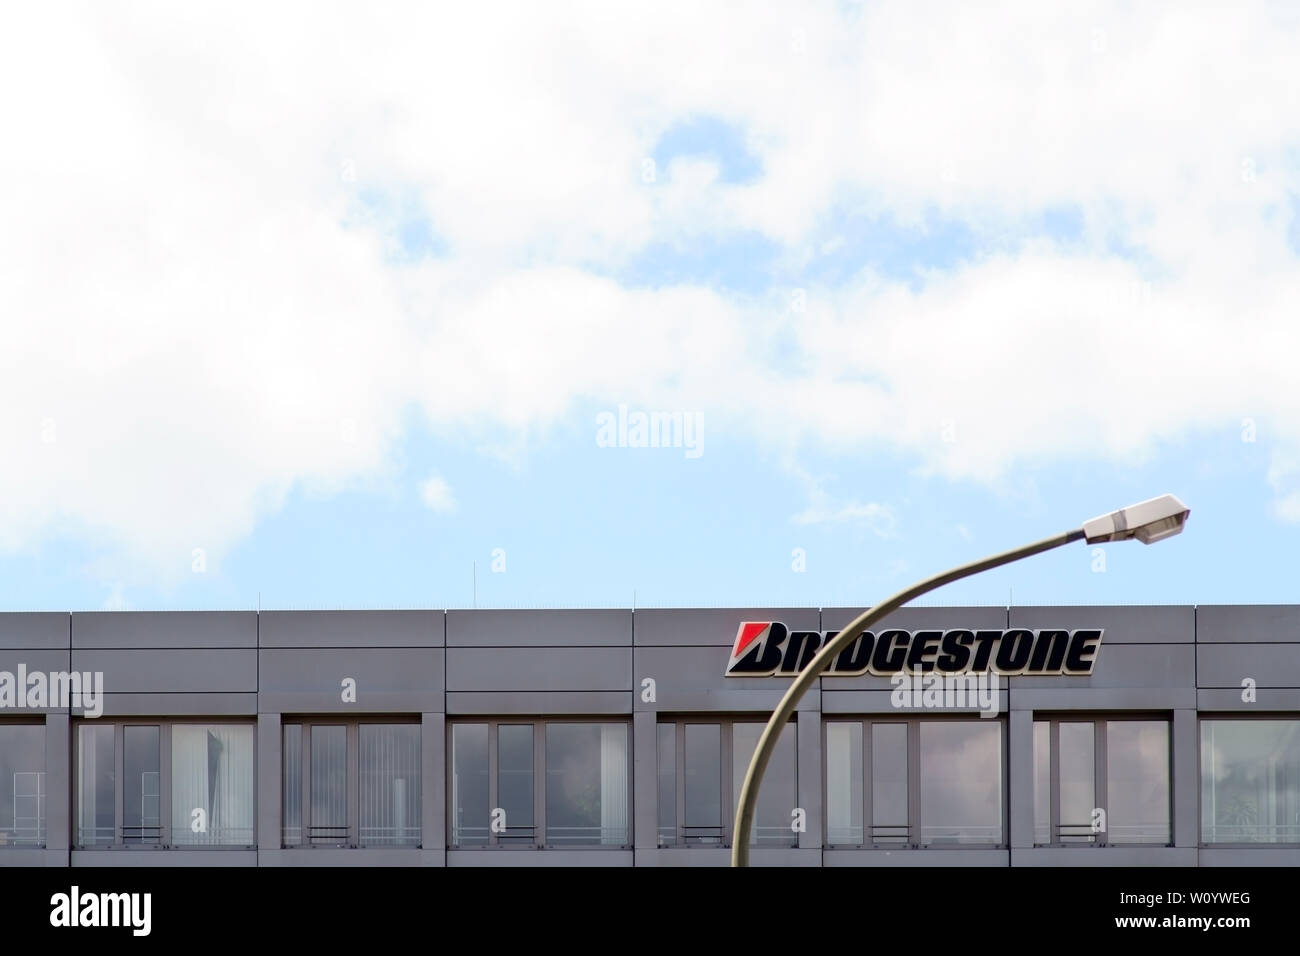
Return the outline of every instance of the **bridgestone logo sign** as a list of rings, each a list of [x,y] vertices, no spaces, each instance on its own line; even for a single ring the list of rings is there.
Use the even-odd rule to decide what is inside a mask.
[[[838,654],[824,674],[828,676],[890,676],[901,673],[977,674],[990,672],[1005,675],[1090,675],[1103,636],[1103,629],[1055,630],[888,630],[865,632]],[[791,631],[781,622],[741,622],[726,671],[727,677],[787,677],[797,675],[839,631]]]

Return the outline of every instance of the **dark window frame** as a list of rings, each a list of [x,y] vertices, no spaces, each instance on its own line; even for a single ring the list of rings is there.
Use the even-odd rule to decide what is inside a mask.
[[[38,799],[39,822],[37,839],[32,841],[19,840],[0,842],[0,852],[7,850],[21,850],[46,849],[48,842],[49,825],[48,808],[49,792],[48,788],[49,770],[46,758],[47,724],[44,716],[27,716],[15,718],[6,717],[0,724],[0,728],[20,726],[39,728],[42,740],[42,768],[39,772],[40,776]]]
[[[1217,849],[1291,849],[1300,848],[1300,827],[1295,842],[1206,842],[1204,838],[1204,817],[1205,809],[1203,805],[1204,787],[1202,757],[1202,725],[1208,721],[1286,721],[1300,723],[1300,715],[1293,711],[1288,712],[1246,713],[1245,712],[1197,712],[1196,727],[1196,826],[1198,847]]]
[[[659,764],[658,741],[659,727],[675,726],[674,763],[675,810],[673,839],[667,839],[660,823],[657,806],[655,822],[656,844],[659,848],[730,848],[734,846],[735,812],[739,797],[734,779],[734,727],[739,724],[765,726],[769,715],[719,714],[700,714],[682,715],[658,714],[655,731],[656,803],[659,791]],[[685,737],[687,725],[719,726],[720,790],[720,822],[718,826],[689,826],[685,823],[686,759]],[[793,776],[795,803],[791,809],[797,809],[799,797],[799,774],[797,718],[792,718],[781,733],[792,733],[794,757]],[[751,849],[775,849],[798,848],[800,835],[791,827],[789,842],[751,842]],[[691,829],[717,830],[717,834],[698,834],[693,837],[685,831]],[[751,825],[757,829],[757,820]]]
[[[423,803],[425,796],[421,787],[420,839],[413,845],[369,844],[362,841],[360,833],[360,729],[362,725],[413,726],[419,730],[420,776],[424,774],[423,730],[421,717],[409,715],[380,715],[350,716],[326,714],[322,715],[295,715],[281,720],[280,732],[281,758],[278,774],[280,778],[280,823],[279,844],[284,849],[296,850],[319,849],[381,849],[403,851],[423,849],[426,837],[423,821]],[[319,827],[322,831],[319,839],[311,832],[311,728],[340,725],[345,728],[346,807],[347,821],[345,827]],[[301,728],[300,819],[300,842],[292,843],[286,841],[286,781],[283,762],[283,743],[286,730],[291,727]],[[345,832],[331,834],[323,831],[340,829]]]
[[[1107,847],[1150,848],[1173,847],[1175,834],[1173,757],[1174,748],[1172,715],[1165,711],[1139,712],[1100,712],[1090,711],[1037,712],[1033,714],[1031,729],[1031,779],[1037,779],[1036,746],[1033,727],[1046,722],[1049,727],[1048,751],[1049,755],[1048,842],[1040,842],[1036,799],[1032,806],[1032,846],[1046,848]],[[1168,797],[1168,834],[1165,842],[1147,841],[1115,841],[1110,838],[1111,816],[1109,785],[1109,749],[1107,723],[1134,722],[1161,723],[1166,727],[1166,789]],[[1060,816],[1059,728],[1060,723],[1091,724],[1093,729],[1093,775],[1094,807],[1106,812],[1106,830],[1092,834],[1092,839],[1062,839]]]
[[[933,849],[965,851],[1006,850],[1010,845],[1009,782],[1009,723],[1003,713],[988,719],[975,713],[920,716],[910,712],[855,715],[824,715],[821,725],[823,841],[827,849],[894,850],[920,850]],[[998,842],[924,842],[922,835],[923,824],[920,761],[921,724],[968,723],[977,721],[998,726],[999,732],[1000,752],[999,783],[1000,790],[999,807],[1001,834]],[[862,726],[862,800],[863,840],[858,843],[832,842],[830,837],[829,790],[827,783],[827,727],[835,723],[856,724]],[[907,832],[899,838],[892,834],[876,834],[873,820],[872,755],[872,726],[876,724],[904,725],[907,729],[906,742],[907,766]],[[885,826],[886,830],[897,830],[900,826]]]
[[[258,738],[255,721],[236,717],[183,716],[179,717],[109,717],[73,719],[70,730],[72,759],[70,766],[70,840],[72,849],[80,851],[116,851],[195,850],[203,852],[242,851],[257,848],[258,759]],[[175,726],[248,726],[252,731],[253,834],[251,842],[243,844],[172,843],[172,742],[171,729]],[[82,726],[111,727],[113,731],[114,774],[114,840],[110,843],[81,843],[79,822],[82,787],[78,769]],[[158,727],[159,767],[158,822],[157,837],[151,840],[141,831],[134,842],[127,842],[124,823],[124,804],[125,781],[124,748],[125,728],[134,726]]]
[[[447,720],[445,739],[445,830],[447,849],[456,851],[545,850],[574,850],[585,852],[625,851],[633,848],[635,827],[634,808],[634,789],[633,725],[629,717],[621,716],[566,716],[531,717],[522,716],[460,717]],[[581,845],[548,843],[546,792],[546,727],[555,724],[618,724],[625,728],[625,763],[627,799],[626,813],[627,825],[626,842],[619,844]],[[454,843],[454,816],[456,809],[453,798],[454,754],[453,738],[456,726],[488,726],[488,812],[499,806],[499,761],[498,734],[500,726],[530,726],[532,730],[533,763],[532,772],[533,811],[531,824],[515,827],[506,819],[506,837],[489,829],[487,845]],[[528,829],[532,834],[509,835],[510,829]]]

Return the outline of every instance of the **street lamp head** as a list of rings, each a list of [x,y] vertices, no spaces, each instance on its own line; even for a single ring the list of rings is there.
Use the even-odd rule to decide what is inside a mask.
[[[1190,513],[1189,509],[1174,495],[1163,495],[1087,521],[1082,525],[1087,544],[1124,540],[1135,538],[1145,544],[1150,544],[1181,532]]]

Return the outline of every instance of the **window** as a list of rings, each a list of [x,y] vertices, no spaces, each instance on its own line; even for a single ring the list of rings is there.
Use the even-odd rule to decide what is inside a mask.
[[[1201,739],[1202,842],[1208,844],[1300,844],[1300,719],[1215,719],[1200,721]]]
[[[454,848],[528,846],[563,847],[621,847],[630,845],[629,733],[627,723],[568,720],[544,721],[495,720],[452,724],[450,729],[449,842]]]
[[[0,846],[43,847],[46,839],[45,766],[45,725],[35,723],[12,724],[0,724]]]
[[[827,842],[829,846],[877,847],[1004,846],[1003,755],[1003,722],[981,718],[973,720],[833,720],[825,723]]]
[[[1136,718],[1090,719],[1067,716],[1034,720],[1034,843],[1040,845],[1169,844],[1171,839],[1170,788],[1170,738],[1168,721]]]
[[[78,847],[161,846],[254,846],[254,727],[250,724],[210,724],[199,722],[108,722],[97,720],[78,723],[76,738],[76,781],[75,842]]]
[[[766,722],[685,720],[658,724],[658,841],[660,846],[732,846],[735,809],[746,773]],[[798,846],[793,814],[797,804],[795,726],[788,723],[779,736],[757,798],[750,846]]]
[[[283,723],[283,792],[282,843],[287,847],[420,847],[422,835],[421,726],[416,722],[342,721],[325,720]]]

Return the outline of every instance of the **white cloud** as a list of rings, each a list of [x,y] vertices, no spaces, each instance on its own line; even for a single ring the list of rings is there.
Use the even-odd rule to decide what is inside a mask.
[[[216,559],[299,486],[330,492],[385,469],[407,405],[416,401],[435,427],[531,432],[563,419],[578,399],[705,411],[712,425],[786,448],[808,440],[860,451],[891,444],[939,474],[994,482],[1016,465],[1071,458],[1129,462],[1196,428],[1228,428],[1250,415],[1285,443],[1300,445],[1300,394],[1293,387],[1300,274],[1287,235],[1300,182],[1296,13],[1263,3],[1191,10],[1115,2],[1049,12],[1033,2],[933,10],[909,3],[748,5],[388,5],[359,16],[354,4],[25,7],[12,11],[0,43],[7,148],[0,152],[0,363],[0,548],[21,548],[53,529],[82,529],[162,574],[186,575],[195,541]],[[1045,242],[931,276],[919,292],[868,274],[846,288],[808,288],[808,311],[790,314],[784,289],[756,301],[696,288],[629,290],[604,277],[649,243],[712,231],[759,229],[796,260],[829,239],[818,230],[844,197],[908,223],[935,209],[982,235],[999,235],[1049,207],[1079,208],[1085,235],[1067,249]],[[721,183],[711,163],[682,160],[644,184],[641,163],[673,122],[712,114],[742,129],[764,172],[748,185]],[[425,212],[448,256],[412,266],[392,261],[394,227],[365,198],[382,193]],[[774,368],[772,343],[794,341],[795,353]],[[1110,251],[1116,242],[1141,251],[1141,268]]]
[[[442,478],[436,475],[429,478],[420,485],[420,496],[424,505],[433,511],[441,513],[451,513],[457,509],[457,503],[452,490],[448,483]]]

